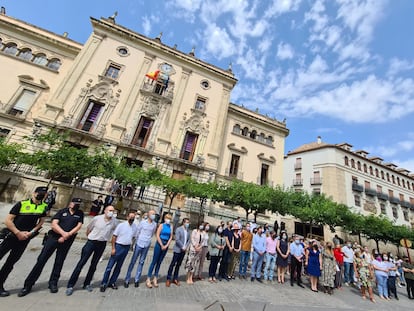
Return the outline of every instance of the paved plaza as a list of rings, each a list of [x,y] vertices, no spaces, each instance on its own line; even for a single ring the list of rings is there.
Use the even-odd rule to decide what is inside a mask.
[[[382,301],[376,296],[377,303],[373,304],[368,300],[361,299],[358,290],[352,287],[346,287],[340,291],[336,290],[332,296],[320,292],[316,294],[310,290],[308,279],[304,278],[305,289],[289,285],[289,275],[285,284],[268,284],[236,279],[230,282],[224,281],[212,284],[205,280],[197,282],[193,285],[186,285],[185,280],[185,272],[182,266],[180,276],[181,286],[172,285],[168,289],[165,285],[167,268],[172,257],[171,247],[164,261],[160,272],[159,288],[147,289],[144,284],[146,274],[152,255],[152,251],[148,254],[139,288],[134,288],[133,284],[127,288],[123,288],[123,281],[132,253],[130,252],[125,262],[118,281],[119,290],[108,289],[103,294],[99,290],[99,285],[105,269],[110,248],[107,249],[105,258],[99,264],[93,282],[94,290],[90,293],[82,289],[83,279],[89,265],[85,266],[72,296],[65,296],[66,283],[80,255],[84,242],[85,231],[83,230],[73,245],[64,265],[59,283],[59,293],[51,294],[48,289],[48,280],[54,260],[54,255],[49,261],[42,274],[29,295],[21,298],[17,297],[18,291],[22,288],[24,280],[33,266],[40,251],[43,234],[33,239],[22,258],[16,265],[6,282],[5,287],[12,294],[5,298],[0,298],[1,305],[0,310],[40,310],[44,311],[53,310],[149,310],[153,311],[162,310],[196,311],[201,310],[212,311],[247,310],[251,311],[274,310],[409,310],[414,307],[414,300],[408,300],[405,288],[398,288],[400,300]],[[2,222],[12,205],[0,203],[0,215]],[[205,261],[204,270],[205,274],[208,268],[209,261]],[[47,223],[43,231],[46,232],[51,223]],[[2,258],[0,265],[4,263],[5,258]],[[86,217],[85,224],[91,219]]]

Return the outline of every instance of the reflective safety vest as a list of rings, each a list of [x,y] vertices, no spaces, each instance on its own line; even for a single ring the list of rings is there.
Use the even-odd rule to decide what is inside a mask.
[[[47,205],[46,203],[42,203],[38,205],[37,206],[34,202],[33,204],[29,198],[28,200],[22,201],[21,202],[21,207],[19,213],[22,215],[41,215],[46,212]]]

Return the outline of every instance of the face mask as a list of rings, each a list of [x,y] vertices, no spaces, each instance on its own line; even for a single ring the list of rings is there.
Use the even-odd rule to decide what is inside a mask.
[[[137,217],[136,215],[136,219],[139,220],[140,218],[139,214]]]
[[[142,218],[145,220],[149,219],[148,218],[148,216],[146,215]]]
[[[165,223],[167,224],[170,224],[170,219],[165,219]]]
[[[135,217],[133,218],[128,219],[129,224],[132,224],[134,221]]]
[[[190,228],[189,227],[189,223],[186,223],[184,224],[186,229]]]
[[[205,231],[209,231],[209,226],[206,226]]]
[[[153,215],[150,215],[150,219],[153,220],[155,219],[155,214],[151,214]]]
[[[117,213],[114,213],[113,216],[113,218],[117,218]]]
[[[352,246],[352,244],[347,244],[348,248],[351,248]]]
[[[224,231],[220,228],[218,230],[219,235],[220,234]]]
[[[389,259],[387,258],[389,257],[385,256],[382,258],[386,261]]]
[[[318,246],[317,245],[313,245],[313,249],[317,250],[318,248]]]
[[[250,232],[250,227],[246,227],[246,231]]]
[[[284,240],[288,237],[286,235],[282,235],[282,239]]]
[[[297,244],[300,244],[300,240],[295,240],[296,245]]]
[[[112,218],[114,214],[113,211],[109,211],[108,213],[107,211],[107,216],[108,218]]]
[[[200,230],[203,230],[204,228],[203,224],[202,226],[201,224],[199,227]]]
[[[44,199],[45,195],[44,193],[37,193],[35,197],[37,201],[42,201]]]
[[[76,204],[73,206],[73,210],[77,211],[78,210],[80,209],[80,204]]]

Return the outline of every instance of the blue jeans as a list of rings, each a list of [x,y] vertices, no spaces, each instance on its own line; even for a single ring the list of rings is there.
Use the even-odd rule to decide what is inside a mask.
[[[268,280],[271,281],[273,280],[274,270],[276,259],[276,254],[265,253],[266,259],[266,263],[264,271],[264,280]]]
[[[148,274],[148,278],[151,278],[155,266],[155,270],[154,277],[158,277],[161,264],[168,250],[168,248],[164,250],[163,251],[159,243],[157,242],[155,245],[154,249],[153,258],[151,263],[149,267]]]
[[[132,271],[139,256],[140,258],[138,266],[135,277],[135,282],[139,282],[139,281],[142,271],[143,266],[150,246],[146,247],[140,247],[137,245],[135,245],[134,252],[129,265],[127,273],[125,277],[125,282],[128,283],[130,279]]]
[[[344,262],[344,282],[347,283],[354,283],[354,270],[353,263]]]
[[[101,283],[101,285],[106,286],[109,284],[115,284],[117,280],[123,263],[128,253],[130,246],[131,245],[123,245],[115,243],[115,255],[112,255],[109,260],[107,267],[106,267],[103,279]],[[108,282],[109,276],[111,272],[114,265],[115,265],[115,268],[111,277],[108,284]]]
[[[376,273],[375,276],[376,276],[378,292],[379,296],[388,297],[388,286],[387,282],[388,280],[388,276],[380,275]]]
[[[240,275],[246,276],[246,275],[248,264],[250,257],[250,253],[249,251],[245,251],[241,250],[240,255],[239,276]]]
[[[255,251],[253,253],[253,258],[251,270],[251,278],[260,278],[261,276],[261,270],[264,258],[264,254],[262,255],[258,255],[260,254]]]

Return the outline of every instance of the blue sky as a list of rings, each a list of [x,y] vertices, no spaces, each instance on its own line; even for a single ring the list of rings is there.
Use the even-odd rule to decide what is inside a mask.
[[[6,7],[7,14],[57,33],[68,32],[71,38],[84,44],[91,31],[89,17],[108,17],[118,10],[117,23],[153,38],[163,31],[162,42],[171,46],[177,43],[179,51],[188,52],[195,46],[196,57],[220,67],[227,68],[230,62],[239,82],[232,94],[232,102],[282,120],[286,118],[290,134],[287,138],[285,152],[292,150],[304,143],[315,141],[319,134],[326,143],[338,143],[347,142],[353,145],[355,150],[361,149],[414,172],[414,44],[411,33],[414,28],[414,1],[408,0],[236,0],[136,0],[62,1],[40,0],[34,1],[0,0],[0,5]]]

